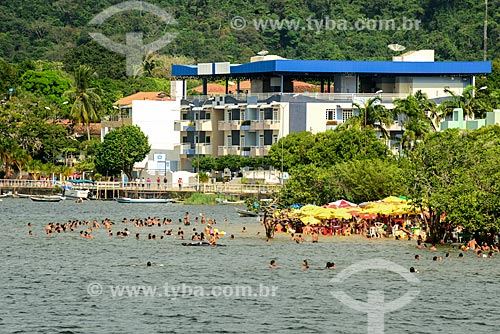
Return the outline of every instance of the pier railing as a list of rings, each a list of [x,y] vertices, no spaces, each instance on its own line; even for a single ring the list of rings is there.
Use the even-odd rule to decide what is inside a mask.
[[[279,190],[281,186],[280,184],[237,184],[217,182],[215,183],[185,183],[180,186],[176,183],[157,183],[156,181],[146,182],[125,182],[98,181],[93,184],[86,184],[72,185],[74,189],[110,190],[119,191],[143,191],[170,192],[174,191],[179,192],[199,192],[206,193],[239,194],[271,194]],[[45,180],[0,179],[0,189],[4,192],[11,191],[19,188],[30,189],[52,189],[65,183],[60,181]]]

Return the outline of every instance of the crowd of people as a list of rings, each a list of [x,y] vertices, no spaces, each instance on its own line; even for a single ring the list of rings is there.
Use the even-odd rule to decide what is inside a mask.
[[[69,220],[63,223],[50,223],[44,226],[44,231],[47,236],[53,236],[64,233],[70,233],[78,231],[81,238],[90,239],[96,238],[94,232],[99,229],[107,229],[109,237],[115,237],[125,238],[129,237],[132,233],[130,229],[138,230],[156,227],[169,227],[172,223],[172,219],[166,217],[162,219],[158,217],[149,217],[145,218],[123,218],[119,224],[107,218],[100,221],[96,219],[90,220]],[[192,223],[189,212],[186,212],[184,217],[179,219],[179,226],[176,232],[173,228],[162,229],[158,237],[154,232],[147,233],[147,239],[152,240],[163,239],[168,237],[180,240],[186,240],[185,233],[190,233],[189,239],[193,241],[208,241],[212,246],[216,244],[218,239],[226,233],[214,227],[217,223],[215,219],[209,218],[200,213],[201,219],[197,217]],[[28,222],[28,235],[33,236],[32,224]],[[141,239],[141,232],[136,232],[134,237],[138,240]],[[234,239],[234,235],[231,235],[231,239]],[[193,222],[194,226],[190,227]]]

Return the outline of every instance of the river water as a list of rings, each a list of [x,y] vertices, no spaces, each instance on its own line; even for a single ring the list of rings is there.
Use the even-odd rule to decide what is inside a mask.
[[[239,218],[233,207],[172,204],[123,204],[101,201],[46,203],[35,203],[27,199],[7,199],[0,202],[0,243],[2,251],[0,277],[0,333],[333,333],[498,333],[500,280],[499,258],[485,259],[468,254],[459,260],[457,249],[442,248],[435,252],[416,249],[414,242],[386,240],[366,240],[356,237],[321,238],[317,244],[292,242],[283,234],[268,244],[256,231],[264,232],[256,218]],[[202,213],[217,220],[217,227],[236,237],[233,241],[226,235],[218,241],[227,247],[181,247],[181,241],[174,238],[152,241],[145,238],[148,233],[160,235],[164,227],[138,228],[119,222],[124,218],[169,217],[175,222],[170,226],[176,231],[186,210],[190,212],[192,219]],[[91,220],[109,218],[115,222],[113,232],[127,228],[133,232],[129,238],[109,237],[105,229],[95,231],[96,239],[85,239],[78,236],[78,231],[47,237],[42,229],[45,224],[77,219]],[[449,250],[452,256],[440,262],[431,261],[433,256],[443,256]],[[267,267],[272,258],[281,268],[273,271]],[[324,270],[327,261],[335,262],[336,270]],[[345,295],[357,301],[358,306],[348,305]],[[404,299],[407,292],[420,293],[413,299]],[[405,271],[413,265],[420,273],[410,274]],[[302,270],[301,263],[305,258],[311,268]],[[134,238],[136,231],[141,234],[140,241]],[[404,275],[397,272],[399,267],[405,268]],[[395,300],[397,304],[390,310],[390,302]],[[415,254],[420,254],[421,261],[414,260]],[[248,233],[241,233],[243,225]],[[27,235],[30,228],[35,235]]]

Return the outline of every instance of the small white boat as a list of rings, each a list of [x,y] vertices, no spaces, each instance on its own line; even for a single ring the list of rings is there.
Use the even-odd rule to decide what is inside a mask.
[[[234,201],[225,199],[217,198],[215,200],[217,204],[224,205],[230,204],[233,205],[243,204],[246,202],[242,200]]]
[[[29,198],[33,201],[38,202],[60,202],[61,200],[65,200],[65,197],[57,195],[42,195],[38,196],[32,196]]]
[[[15,198],[30,198],[35,195],[27,194],[16,193],[18,192],[14,193],[12,196]]]
[[[254,211],[250,211],[241,209],[238,209],[236,210],[240,217],[256,217],[260,214]]]
[[[175,201],[171,199],[149,198],[140,198],[136,199],[132,198],[114,198],[115,201],[119,203],[171,203]]]

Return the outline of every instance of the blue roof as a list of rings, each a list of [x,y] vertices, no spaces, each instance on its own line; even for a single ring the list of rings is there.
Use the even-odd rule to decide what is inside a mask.
[[[417,75],[468,75],[487,74],[492,72],[492,61],[461,62],[405,62],[383,61],[350,61],[328,60],[268,60],[262,61],[230,66],[230,72],[229,76],[239,77],[263,75],[315,76],[323,76],[337,74],[360,74]],[[198,75],[197,65],[172,65],[172,76],[212,76],[210,75]],[[228,74],[219,74],[225,76]]]

